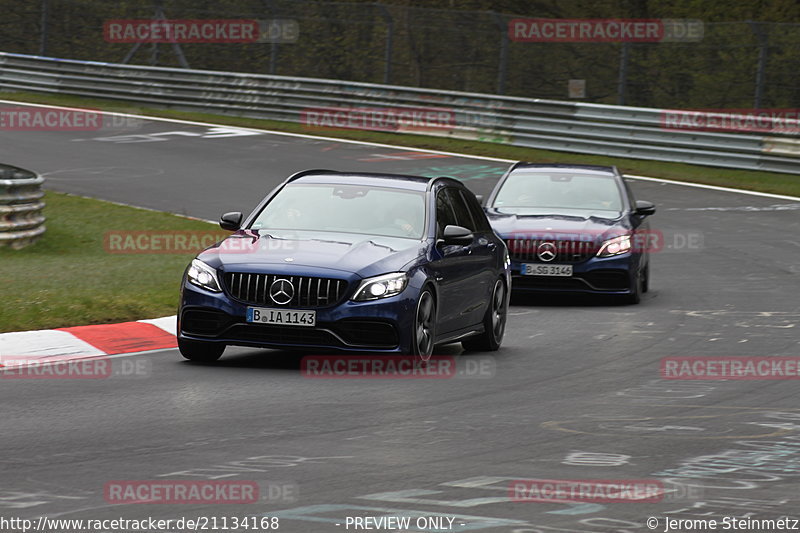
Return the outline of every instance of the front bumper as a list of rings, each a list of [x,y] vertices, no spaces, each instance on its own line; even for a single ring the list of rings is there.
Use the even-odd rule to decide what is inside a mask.
[[[541,292],[555,292],[614,295],[627,295],[632,293],[640,254],[629,254],[614,257],[602,258],[594,257],[582,262],[573,264],[573,275],[569,277],[533,276],[522,274],[522,265],[525,261],[512,260],[512,291],[519,294]]]
[[[410,335],[415,307],[416,295],[413,287],[408,287],[399,295],[379,300],[356,302],[345,300],[334,306],[313,309],[316,313],[316,327],[252,324],[246,322],[246,309],[253,306],[236,300],[225,293],[211,293],[184,281],[178,318],[178,339],[263,348],[334,350],[359,352],[407,353],[411,345]]]

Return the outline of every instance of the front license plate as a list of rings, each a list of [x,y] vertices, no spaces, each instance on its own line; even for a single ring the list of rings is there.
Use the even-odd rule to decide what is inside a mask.
[[[570,277],[573,273],[573,265],[541,264],[522,264],[521,269],[522,275],[539,276]]]
[[[270,308],[259,308],[247,307],[246,321],[249,323],[274,324],[311,327],[315,326],[316,316],[316,311],[278,309]]]

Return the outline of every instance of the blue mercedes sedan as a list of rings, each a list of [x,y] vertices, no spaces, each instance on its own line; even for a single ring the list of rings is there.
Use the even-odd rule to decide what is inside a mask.
[[[395,353],[430,357],[436,345],[460,341],[466,350],[497,351],[504,336],[510,288],[510,262],[504,242],[493,231],[476,197],[461,182],[447,177],[429,178],[412,176],[309,170],[293,175],[264,198],[248,217],[236,212],[222,215],[219,226],[235,233],[199,254],[188,267],[183,280],[178,317],[178,345],[183,356],[194,361],[215,361],[228,345],[380,353]]]
[[[643,292],[648,291],[650,278],[650,253],[658,244],[658,235],[650,230],[648,217],[656,212],[654,204],[636,198],[616,167],[556,164],[535,164],[519,162],[511,166],[501,178],[487,199],[485,210],[494,229],[506,242],[511,258],[514,293],[563,292],[614,295],[630,303],[639,303]]]

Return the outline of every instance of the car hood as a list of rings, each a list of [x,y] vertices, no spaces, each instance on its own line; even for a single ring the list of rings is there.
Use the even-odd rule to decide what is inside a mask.
[[[631,230],[631,225],[623,213],[615,211],[564,210],[558,213],[538,208],[487,208],[486,214],[495,232],[504,238],[552,238],[576,236],[582,240],[591,240],[588,238],[607,238],[614,235],[626,233]]]
[[[325,275],[327,271],[335,271],[367,277],[401,270],[407,264],[424,253],[424,241],[402,238],[343,233],[296,231],[266,232],[262,230],[240,230],[201,253],[198,258],[215,268],[220,268],[225,271],[291,273],[295,275]]]

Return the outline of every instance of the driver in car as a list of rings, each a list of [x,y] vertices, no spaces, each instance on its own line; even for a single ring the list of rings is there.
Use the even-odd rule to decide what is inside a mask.
[[[389,210],[388,221],[392,227],[401,231],[404,236],[417,236],[421,233],[420,228],[416,227],[415,222],[420,218],[413,216],[416,214],[408,210],[407,206],[395,205]]]

